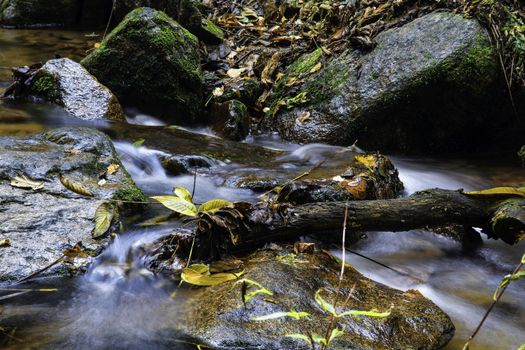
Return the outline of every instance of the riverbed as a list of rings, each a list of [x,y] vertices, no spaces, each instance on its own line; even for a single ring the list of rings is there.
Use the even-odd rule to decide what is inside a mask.
[[[58,288],[57,292],[32,292],[0,302],[0,327],[4,318],[16,323],[16,330],[8,335],[7,349],[33,348],[118,349],[152,349],[195,348],[190,339],[179,338],[169,330],[176,327],[177,320],[184,317],[177,309],[177,299],[171,296],[178,286],[167,279],[153,275],[145,270],[140,259],[134,255],[134,247],[152,240],[169,231],[170,227],[139,228],[131,224],[126,232],[115,239],[84,275],[70,279],[44,278],[21,285],[16,288]],[[417,289],[448,313],[456,326],[456,335],[446,349],[459,349],[476,326],[492,299],[492,295],[503,276],[511,272],[525,251],[524,242],[512,247],[500,241],[485,240],[480,248],[466,249],[459,243],[430,232],[412,231],[399,233],[381,232],[368,233],[352,250],[404,273],[397,273],[352,253],[347,253],[347,261],[367,277],[398,289]],[[444,157],[435,159],[390,155],[405,186],[405,194],[428,188],[476,190],[496,186],[525,185],[525,175],[517,159],[494,152],[494,154],[467,154],[457,158]],[[0,30],[0,89],[8,87],[10,79],[9,66],[26,65],[53,58],[57,55],[78,59],[87,53],[100,38],[96,33],[86,31],[34,30]],[[511,285],[471,346],[474,350],[515,349],[525,341],[525,305],[522,301],[525,285],[524,281]],[[115,147],[131,176],[147,195],[169,194],[174,185],[192,188],[193,175],[171,176],[164,171],[155,155],[159,150],[131,145],[132,140],[114,139]],[[63,125],[89,125],[75,122],[59,107],[39,101],[0,101],[0,136],[30,134]],[[246,143],[283,151],[270,167],[278,167],[292,178],[322,160],[326,168],[338,166],[348,149],[323,145],[298,145],[281,141],[273,134],[248,139]],[[256,201],[258,195],[248,190],[230,188],[225,183],[225,177],[238,170],[273,171],[259,164],[245,167],[242,160],[216,162],[211,169],[197,177],[196,202],[217,198],[233,200]],[[158,125],[162,122],[129,108],[126,112],[129,121],[137,124]],[[105,123],[90,125],[107,131],[113,126]],[[214,137],[206,128],[188,130]],[[174,142],[185,143],[183,139]]]

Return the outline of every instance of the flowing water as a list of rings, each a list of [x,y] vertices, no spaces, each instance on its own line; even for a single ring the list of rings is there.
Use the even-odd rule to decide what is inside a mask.
[[[32,292],[0,302],[0,326],[16,326],[16,330],[0,342],[7,349],[33,348],[38,349],[195,349],[192,340],[179,337],[175,331],[178,320],[185,318],[171,294],[178,289],[172,281],[152,274],[145,269],[138,247],[169,232],[173,228],[164,226],[141,228],[130,225],[126,232],[120,234],[91,266],[86,274],[71,279],[57,278],[38,279],[16,288],[58,288],[56,292]],[[511,271],[525,250],[524,243],[511,247],[499,241],[487,241],[478,249],[464,250],[460,244],[429,232],[413,231],[400,233],[380,232],[371,233],[351,249],[405,273],[400,274],[348,252],[347,261],[368,277],[398,289],[418,289],[450,315],[457,329],[455,337],[446,349],[459,349],[482,316],[491,301],[492,294],[503,276]],[[282,142],[272,135],[249,139],[245,143],[283,151],[265,166],[217,160],[210,168],[199,173],[195,199],[200,202],[215,198],[256,201],[256,194],[250,191],[228,187],[227,177],[236,172],[278,173],[293,177],[324,159],[326,169],[340,167],[351,150],[323,145],[300,146]],[[525,185],[525,175],[518,165],[493,155],[469,157],[460,160],[392,158],[399,171],[408,195],[418,190],[435,187],[453,189],[477,189],[500,185]],[[50,58],[57,54],[78,59],[98,40],[81,32],[38,30],[0,30],[0,67],[29,64]],[[511,285],[483,328],[472,348],[477,350],[500,349],[515,349],[525,341],[525,305],[523,301],[525,282],[519,282]],[[159,150],[132,146],[129,140],[115,140],[115,147],[127,169],[138,185],[148,194],[169,194],[174,185],[192,188],[194,179],[192,175],[170,176],[158,161]],[[59,107],[36,101],[0,101],[0,135],[27,134],[57,126],[75,123]],[[128,121],[136,124],[161,125],[160,121],[133,110],[127,110]],[[9,81],[9,71],[0,68],[0,88],[5,88]],[[189,130],[209,134],[209,129]],[[159,209],[144,214],[157,216]],[[94,125],[106,129],[107,124]]]

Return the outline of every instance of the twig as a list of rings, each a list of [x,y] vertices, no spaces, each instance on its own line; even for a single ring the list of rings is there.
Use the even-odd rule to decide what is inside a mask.
[[[113,16],[113,12],[115,7],[115,0],[112,0],[112,5],[110,13],[106,27],[103,35],[102,40],[104,40],[106,36],[108,30]]]
[[[468,349],[469,343],[475,337],[482,327],[484,323],[494,308],[501,298],[510,283],[501,287],[499,292],[485,313],[483,317],[474,331],[465,344],[463,349]],[[520,262],[513,271],[512,275],[516,274],[523,266],[525,262],[525,258],[522,258]]]
[[[346,205],[343,223],[342,242],[342,254],[341,269],[338,284],[336,290],[335,297],[333,305],[335,311],[339,300],[342,282],[344,278],[345,264],[346,264],[345,259],[346,258],[345,251],[345,247],[347,224],[348,212],[348,208]],[[335,315],[331,314],[328,326],[325,334],[326,344],[321,345],[319,349],[324,350],[328,347],[328,340],[333,330],[335,321]]]
[[[404,276],[411,278],[420,283],[424,283],[424,281],[418,278],[400,270],[398,270],[378,261],[374,259],[357,252],[349,249],[345,249],[350,253],[356,255],[372,262],[390,270]]]
[[[50,264],[43,268],[15,282],[15,285],[19,284],[32,278],[44,272],[49,269],[55,265],[59,263],[65,258],[65,254],[63,254],[63,255]]]

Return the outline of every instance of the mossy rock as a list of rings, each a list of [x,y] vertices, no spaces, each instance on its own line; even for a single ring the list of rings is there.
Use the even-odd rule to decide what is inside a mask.
[[[181,0],[177,1],[169,0],[115,0],[114,13],[116,21],[122,20],[128,13],[137,8],[142,7],[150,7],[164,12],[169,16],[174,19],[204,42],[211,44],[217,44],[222,42],[224,38],[224,32],[208,19],[204,18],[199,8],[201,4],[199,0]]]
[[[494,131],[502,128],[512,113],[500,78],[498,62],[487,32],[477,21],[448,12],[434,12],[402,26],[382,32],[376,38],[377,46],[368,54],[350,50],[332,59],[327,58],[323,68],[318,73],[302,68],[301,79],[306,81],[297,87],[289,83],[294,78],[298,67],[311,67],[317,55],[311,54],[300,59],[286,71],[282,81],[274,86],[274,97],[266,123],[278,130],[284,138],[302,142],[321,142],[344,145],[351,145],[358,141],[360,146],[370,149],[411,151],[445,151],[473,149],[495,137]]]
[[[146,112],[159,116],[171,122],[190,123],[197,121],[201,117],[203,108],[202,85],[202,73],[200,68],[199,45],[196,37],[163,12],[148,8],[140,8],[131,12],[107,37],[98,48],[80,63],[101,82],[108,87],[126,104],[135,106]]]
[[[268,350],[287,349],[312,349],[305,341],[285,336],[289,334],[302,334],[306,332],[324,334],[330,321],[330,314],[322,309],[315,300],[315,294],[319,291],[323,299],[333,304],[341,266],[340,261],[324,251],[312,250],[294,252],[289,246],[274,246],[242,258],[245,273],[241,277],[258,283],[270,293],[259,293],[243,304],[243,288],[247,294],[260,288],[248,283],[244,284],[233,281],[210,287],[201,287],[188,293],[181,301],[183,314],[187,315],[186,319],[181,321],[183,330],[191,337],[198,339],[200,343],[216,349],[264,349]],[[346,265],[345,276],[341,284],[341,300],[350,300],[344,307],[339,303],[337,309],[338,314],[349,309],[367,311],[373,309],[384,311],[391,309],[391,314],[386,317],[343,317],[335,319],[335,327],[344,330],[343,334],[334,340],[330,348],[335,350],[346,349],[375,350],[400,349],[438,349],[444,346],[454,334],[454,327],[449,317],[440,309],[416,290],[401,292],[366,278],[349,265]],[[286,317],[257,322],[254,318],[291,310],[308,313],[309,317],[296,320]]]
[[[235,141],[242,141],[248,136],[250,129],[250,117],[246,106],[241,102],[237,100],[232,100],[221,103],[213,103],[210,109],[210,114],[212,119],[210,122],[213,130],[222,137]]]

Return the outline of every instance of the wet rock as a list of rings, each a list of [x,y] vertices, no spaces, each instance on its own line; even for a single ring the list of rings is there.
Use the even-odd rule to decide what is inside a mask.
[[[169,16],[177,21],[204,42],[211,44],[220,44],[224,38],[224,34],[221,29],[208,19],[204,18],[199,8],[201,1],[193,0],[183,0],[179,1],[165,0],[116,0],[114,6],[115,19],[118,21],[122,20],[130,11],[140,7],[150,7],[164,12]]]
[[[201,168],[209,168],[217,164],[218,162],[210,157],[206,156],[192,155],[173,155],[171,156],[161,157],[161,163],[164,169],[166,169],[170,174],[174,176],[191,173],[195,170]]]
[[[230,82],[231,83],[224,86],[224,93],[220,96],[213,99],[214,101],[219,102],[225,102],[231,100],[237,100],[248,106],[252,106],[256,103],[259,96],[263,93],[264,89],[263,84],[258,80],[249,78]]]
[[[48,61],[39,70],[35,72],[29,84],[29,93],[37,95],[47,100],[63,106],[65,110],[75,117],[86,120],[104,119],[125,121],[123,109],[115,95],[107,88],[101,84],[79,64],[67,58],[61,58]]]
[[[502,125],[501,120],[506,115],[507,101],[504,97],[500,99],[493,97],[501,95],[498,65],[487,33],[476,20],[464,18],[460,15],[446,12],[435,12],[415,20],[403,26],[382,32],[376,37],[377,47],[367,54],[349,51],[327,63],[322,70],[315,72],[324,59],[320,49],[301,58],[287,69],[283,77],[274,87],[274,99],[269,112],[269,122],[286,138],[301,142],[322,142],[345,145],[353,144],[357,140],[359,145],[368,149],[427,150],[438,150],[467,149],[480,145],[480,139],[486,144]]]
[[[82,24],[98,25],[106,22],[109,16],[110,4],[107,0],[91,0],[87,1],[67,0],[56,0],[52,1],[44,0],[0,0],[0,26],[17,27],[46,26],[56,26]]]
[[[101,132],[87,128],[60,128],[45,133],[23,137],[0,137],[0,223],[0,239],[9,239],[11,243],[10,247],[0,248],[0,280],[17,279],[38,271],[62,256],[64,250],[82,241],[86,257],[75,261],[75,268],[84,267],[89,263],[89,255],[95,254],[106,244],[105,240],[94,241],[90,236],[94,226],[94,216],[96,208],[107,199],[115,198],[140,200],[143,196],[121,164],[109,138]],[[10,180],[14,177],[24,175],[35,181],[42,182],[43,187],[39,189],[27,189],[10,186]],[[60,175],[85,187],[93,193],[94,197],[80,195],[66,188],[59,179]],[[99,177],[111,163],[120,165],[115,173],[106,175],[105,184],[99,184]],[[54,274],[64,270],[68,266],[61,262],[48,272]]]
[[[321,290],[320,295],[328,302],[333,303],[337,288],[340,262],[324,251],[297,253],[289,247],[274,246],[270,249],[259,251],[243,259],[245,273],[242,277],[258,283],[273,294],[258,294],[243,304],[243,284],[232,281],[211,287],[199,288],[188,293],[183,305],[183,311],[187,318],[181,321],[181,328],[190,336],[215,349],[311,349],[310,345],[302,340],[287,337],[286,334],[300,334],[311,332],[324,335],[329,323],[329,314],[315,302],[315,293]],[[335,319],[335,327],[344,329],[344,333],[333,341],[330,349],[438,349],[447,344],[454,334],[454,326],[448,316],[432,302],[421,295],[417,290],[399,291],[366,278],[350,266],[346,264],[345,277],[341,285],[341,297],[337,309],[338,313],[348,310],[375,310],[384,311],[392,307],[391,315],[383,318],[363,317],[343,317]],[[309,317],[298,321],[291,318],[281,318],[257,322],[253,318],[291,310],[310,313]],[[246,293],[254,292],[258,287],[247,285]],[[342,306],[348,298],[346,305]]]
[[[100,46],[81,62],[84,67],[117,95],[122,102],[139,108],[145,112],[178,122],[187,123],[195,122],[202,114],[203,105],[202,94],[202,75],[199,64],[199,48],[197,38],[164,13],[150,8],[140,8],[131,12],[107,37]]]
[[[403,189],[403,185],[399,178],[399,173],[388,158],[378,154],[360,154],[353,157],[349,166],[338,175],[326,178],[322,173],[312,176],[307,179],[290,182],[289,179],[276,178],[266,179],[252,175],[238,179],[235,185],[241,188],[247,188],[259,192],[269,191],[278,186],[287,185],[279,192],[279,200],[289,202],[295,205],[316,202],[379,199],[395,198]]]
[[[250,117],[246,106],[241,102],[237,100],[232,100],[221,103],[213,103],[210,109],[210,115],[212,116],[211,127],[217,134],[224,138],[236,141],[242,141],[248,136],[250,129]]]

